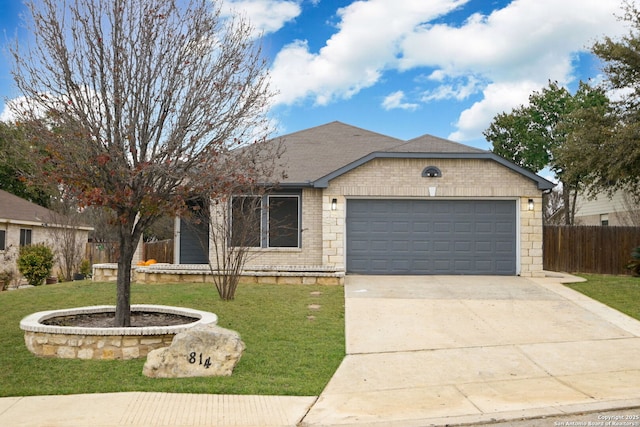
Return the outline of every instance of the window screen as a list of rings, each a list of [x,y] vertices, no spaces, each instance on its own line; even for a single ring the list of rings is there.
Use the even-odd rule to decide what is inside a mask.
[[[237,196],[232,198],[232,204],[231,209],[232,213],[231,238],[231,246],[236,247],[261,247],[261,198],[256,196]]]
[[[269,219],[268,223],[269,231],[269,238],[268,247],[299,247],[299,196],[269,196]]]
[[[32,241],[32,230],[30,229],[20,229],[20,246],[26,246],[31,245]]]

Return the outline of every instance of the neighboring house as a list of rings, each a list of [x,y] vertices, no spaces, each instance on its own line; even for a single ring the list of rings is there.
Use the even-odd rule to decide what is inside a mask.
[[[54,253],[60,249],[61,241],[59,231],[65,229],[69,229],[69,226],[56,224],[54,219],[60,217],[55,212],[21,198],[0,189],[0,272],[7,270],[17,271],[16,261],[18,256],[19,248],[26,245],[44,243],[53,249]],[[79,226],[76,230],[76,236],[83,253],[91,227]],[[54,269],[54,273],[58,270],[58,265]]]
[[[610,197],[604,194],[601,194],[594,198],[590,198],[583,195],[579,195],[576,202],[576,208],[575,221],[576,225],[640,226],[640,205],[633,201],[632,197],[621,191],[617,191]]]
[[[290,134],[272,141],[283,143],[287,178],[278,184],[278,189],[258,201],[262,207],[261,225],[252,241],[252,255],[247,266],[271,266],[275,269],[319,269],[352,274],[426,274],[509,275],[542,276],[542,192],[552,188],[554,184],[492,153],[428,135],[405,141],[333,121],[328,124]],[[196,248],[199,244],[184,233],[176,246],[178,263],[189,263],[181,253],[181,248]],[[187,259],[195,259],[191,250]],[[208,256],[215,257],[211,247]]]

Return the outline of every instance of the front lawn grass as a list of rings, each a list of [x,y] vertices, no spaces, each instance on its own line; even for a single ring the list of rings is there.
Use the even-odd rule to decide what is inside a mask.
[[[17,396],[139,391],[226,394],[296,395],[305,396],[319,395],[344,357],[344,295],[342,286],[244,285],[240,285],[234,301],[220,302],[213,284],[132,285],[132,304],[157,304],[187,307],[217,313],[219,325],[239,332],[247,347],[232,376],[228,377],[169,379],[152,379],[141,375],[145,359],[118,361],[72,360],[40,358],[33,355],[26,349],[19,323],[23,317],[37,311],[106,304],[115,305],[115,284],[84,281],[44,286],[0,293],[0,324],[2,328],[0,348],[0,396]],[[320,304],[320,310],[309,310],[309,304]],[[320,296],[312,296],[312,291],[320,291]]]
[[[564,285],[569,287],[609,306],[634,318],[640,320],[640,278],[628,276],[599,275],[587,274],[579,274],[579,276],[588,280],[586,282],[566,284]]]

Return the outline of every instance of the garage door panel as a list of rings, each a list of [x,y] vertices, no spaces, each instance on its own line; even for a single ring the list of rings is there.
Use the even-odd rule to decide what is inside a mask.
[[[373,274],[496,274],[513,275],[516,271],[516,201],[400,200],[348,200],[347,205],[347,269],[348,273]]]
[[[433,225],[433,229],[434,233],[442,233],[449,234],[451,231],[452,224],[448,222],[444,222],[440,221],[441,222],[435,222]]]

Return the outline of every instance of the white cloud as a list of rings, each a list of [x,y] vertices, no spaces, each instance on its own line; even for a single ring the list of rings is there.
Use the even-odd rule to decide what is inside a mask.
[[[448,138],[455,141],[465,141],[482,137],[482,133],[489,125],[493,117],[498,113],[511,110],[514,106],[525,103],[528,99],[530,93],[540,88],[539,82],[523,80],[523,81],[499,83],[490,83],[483,91],[483,99],[475,103],[469,108],[462,112],[459,117],[458,122],[455,124],[458,130],[449,135]]]
[[[298,3],[294,1],[272,0],[227,0],[224,5],[227,9],[226,14],[237,13],[244,14],[250,21],[254,29],[255,35],[272,33],[277,31],[281,28],[289,21],[295,18],[301,13],[301,9]]]
[[[339,9],[337,13],[340,19],[338,30],[317,53],[310,52],[308,45],[305,41],[297,41],[283,48],[276,57],[272,66],[272,82],[280,90],[279,103],[290,104],[310,96],[318,104],[324,105],[336,99],[347,99],[357,92],[378,82],[384,71],[395,66],[400,41],[413,28],[421,22],[428,21],[448,12],[468,0],[433,0],[429,1],[417,0],[372,0],[368,1],[356,1],[344,8]]]
[[[613,15],[619,11],[620,3],[615,0],[565,0],[559,3],[552,0],[518,0],[487,16],[472,16],[464,25],[457,27],[442,25],[424,26],[409,34],[403,42],[403,56],[399,68],[433,67],[437,69],[432,77],[443,80],[448,76],[479,74],[491,83],[483,90],[483,99],[461,113],[457,124],[458,130],[449,136],[453,139],[464,140],[478,138],[496,114],[526,102],[530,93],[546,85],[550,79],[565,84],[573,79],[572,61],[577,52],[586,51],[593,42],[603,34],[614,36],[624,29]],[[440,90],[446,92],[447,87],[443,86]],[[504,88],[510,88],[512,92],[506,92]]]
[[[456,84],[443,84],[439,86],[434,90],[426,91],[421,98],[422,102],[436,101],[453,99],[459,101],[466,99],[481,90],[481,81],[472,75],[465,78],[467,79],[457,79]]]
[[[541,89],[550,79],[565,84],[573,80],[573,62],[578,52],[586,52],[592,43],[606,34],[613,37],[627,30],[613,15],[620,12],[620,0],[514,0],[505,7],[486,15],[474,14],[460,25],[431,24],[435,20],[464,5],[466,0],[371,0],[354,2],[338,11],[338,30],[318,52],[312,52],[305,41],[298,41],[282,48],[272,64],[272,83],[281,91],[277,103],[291,104],[308,98],[322,105],[341,99],[347,99],[363,89],[378,84],[389,70],[424,70],[436,88],[424,93],[420,102],[430,102],[448,99],[463,100],[474,94],[481,94],[483,98],[461,113],[452,137],[460,141],[481,137],[481,131],[487,127],[494,115],[525,102],[531,91]],[[399,103],[410,104],[417,102],[403,99]]]
[[[418,109],[419,105],[415,103],[411,103],[403,102],[405,98],[405,95],[403,91],[398,91],[389,95],[383,100],[382,107],[386,110],[399,109],[410,110],[412,111]]]

